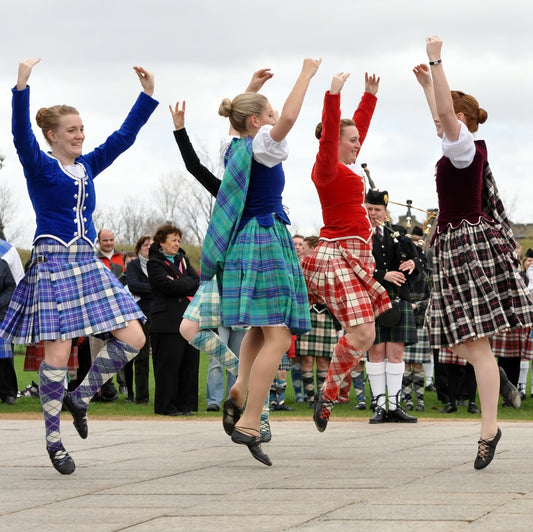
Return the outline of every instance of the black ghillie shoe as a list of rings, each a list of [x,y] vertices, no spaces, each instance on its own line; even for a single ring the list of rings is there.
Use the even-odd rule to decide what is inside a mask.
[[[270,459],[262,450],[261,445],[261,440],[260,436],[250,435],[242,432],[237,428],[235,428],[231,436],[231,438],[234,443],[246,445],[254,458],[259,461],[265,465],[269,466],[273,465]],[[247,429],[243,427],[244,430],[253,430],[251,429]]]
[[[496,435],[490,440],[479,439],[478,444],[478,452],[474,464],[474,468],[478,470],[482,469],[488,466],[491,462],[494,456],[496,447],[500,439],[502,434],[499,427]]]
[[[517,389],[509,380],[506,373],[502,367],[498,366],[500,377],[500,394],[509,405],[516,409],[520,408],[521,404],[521,400],[519,391]]]
[[[316,427],[319,432],[324,432],[327,426],[329,418],[335,402],[331,400],[327,399],[323,397],[323,390],[319,390],[318,398],[315,404],[315,407],[313,415],[313,419]]]
[[[70,392],[67,392],[63,399],[63,406],[72,414],[73,418],[73,423],[79,435],[82,439],[86,439],[88,435],[87,410],[79,407],[75,403]]]
[[[232,435],[236,424],[239,420],[243,412],[243,408],[237,406],[233,399],[229,398],[224,402],[223,409],[223,416],[222,421],[225,432],[230,436]]]
[[[58,448],[54,449],[47,449],[50,458],[53,466],[58,472],[64,475],[72,474],[75,470],[75,464],[69,454],[67,453],[62,444]]]

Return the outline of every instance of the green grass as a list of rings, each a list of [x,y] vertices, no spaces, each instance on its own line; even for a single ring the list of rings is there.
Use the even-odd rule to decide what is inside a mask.
[[[152,367],[150,367],[150,394],[151,400],[148,405],[139,405],[125,402],[122,395],[119,400],[109,403],[91,403],[89,410],[91,416],[100,417],[161,417],[155,415],[153,411],[153,400],[154,384]],[[443,406],[437,399],[436,392],[425,392],[425,403],[426,411],[413,413],[420,419],[439,419],[443,420],[460,419],[470,420],[481,419],[479,414],[473,415],[468,413],[465,407],[458,407],[458,412],[451,414],[442,414],[437,411]],[[296,404],[293,390],[290,380],[290,371],[287,372],[288,384],[286,399],[286,404],[295,410],[293,412],[277,411],[271,414],[273,419],[293,419],[312,418],[312,411],[307,404]],[[200,359],[199,388],[199,410],[195,417],[207,418],[220,418],[220,413],[212,412],[206,412],[206,380],[208,365],[208,356],[202,353]],[[0,403],[0,415],[6,413],[15,414],[40,414],[40,403],[38,398],[29,398],[23,397],[18,399],[16,406],[8,406]],[[499,409],[499,420],[533,420],[533,398],[528,395],[520,409],[516,410],[508,407]],[[354,393],[352,388],[351,393],[351,404],[339,404],[335,406],[332,419],[339,418],[360,418],[364,421],[370,417],[370,410],[358,411],[351,411],[352,407],[355,403]],[[17,374],[19,390],[22,390],[33,381],[38,382],[38,376],[36,372],[23,372],[24,356],[18,352],[15,357],[15,366]],[[368,405],[370,398],[366,397]]]

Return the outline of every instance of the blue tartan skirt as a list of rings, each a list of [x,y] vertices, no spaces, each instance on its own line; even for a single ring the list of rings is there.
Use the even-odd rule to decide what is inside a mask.
[[[287,326],[293,334],[302,334],[311,329],[307,289],[291,236],[284,223],[275,218],[272,226],[266,227],[261,226],[256,218],[252,218],[236,236],[228,248],[222,273],[217,277],[221,299],[221,313],[223,325],[228,327],[237,326]]]
[[[0,359],[5,359],[12,358],[12,355],[13,356],[11,343],[6,341],[2,338],[0,336]]]
[[[93,248],[89,243],[81,239],[67,247],[53,239],[44,238],[37,241],[33,250],[32,260],[39,256],[44,258],[42,262],[34,263],[20,282],[15,291],[5,318],[0,327],[0,335],[9,342],[20,344],[33,344],[43,340],[65,340],[81,336],[101,334],[125,327],[128,321],[145,318],[143,314],[131,296],[112,273],[97,257]]]

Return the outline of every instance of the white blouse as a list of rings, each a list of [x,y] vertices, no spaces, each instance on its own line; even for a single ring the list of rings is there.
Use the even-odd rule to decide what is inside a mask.
[[[263,125],[253,139],[252,147],[254,160],[270,168],[275,166],[281,162],[287,159],[289,151],[286,139],[284,139],[280,142],[274,141],[271,136],[270,132],[273,126],[271,125]],[[220,151],[221,160],[223,164],[224,157],[229,145],[234,137],[228,135],[221,140]]]
[[[443,133],[442,144],[442,151],[443,155],[449,158],[454,167],[458,169],[462,169],[468,167],[472,162],[476,152],[473,135],[468,129],[465,124],[461,122],[461,127],[458,139],[455,141],[450,141]]]

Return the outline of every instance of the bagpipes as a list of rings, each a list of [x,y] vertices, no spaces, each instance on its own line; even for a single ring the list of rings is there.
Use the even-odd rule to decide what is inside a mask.
[[[407,232],[405,236],[412,240],[410,230],[414,229],[413,226],[413,222],[412,209],[426,214],[426,218],[423,224],[422,235],[424,242],[424,247],[426,247],[427,243],[430,239],[433,229],[433,225],[438,213],[438,209],[425,210],[414,206],[412,200],[407,199],[406,203],[402,203],[388,200],[386,204],[391,204],[406,207],[405,224],[405,228]],[[400,231],[394,229],[390,224],[390,217],[385,222],[381,224],[390,234],[395,243],[400,243],[398,237],[403,236]],[[361,166],[367,178],[369,187],[372,190],[377,190],[366,163],[362,163]]]

